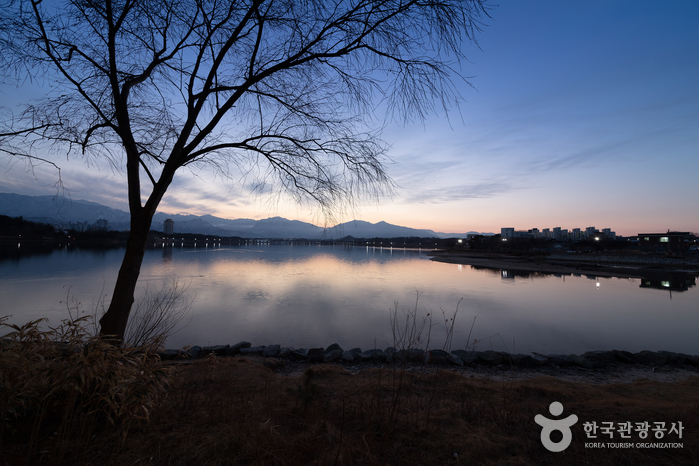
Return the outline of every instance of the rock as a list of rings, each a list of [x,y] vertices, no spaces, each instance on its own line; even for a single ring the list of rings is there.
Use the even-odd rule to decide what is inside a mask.
[[[363,355],[368,357],[371,361],[385,362],[386,360],[386,355],[384,351],[380,349],[372,349],[364,352]]]
[[[667,351],[658,351],[657,354],[666,356],[667,358],[666,364],[673,365],[682,365],[686,364],[686,358],[678,353],[671,352]]]
[[[231,345],[216,345],[212,346],[202,347],[201,356],[206,356],[210,354],[213,354],[217,356],[225,356],[227,352]]]
[[[477,352],[477,357],[478,355],[479,360],[488,365],[495,366],[503,363],[504,359],[501,353],[495,351],[489,350],[481,352]]]
[[[531,355],[517,354],[513,355],[514,363],[517,367],[524,368],[530,368],[537,367],[536,363]]]
[[[608,351],[592,351],[581,354],[581,357],[591,362],[595,368],[601,368],[613,365],[616,363],[616,359],[612,353]]]
[[[403,350],[399,350],[395,352],[394,352],[392,356],[393,360],[403,362],[407,361],[408,357],[408,351],[404,349]]]
[[[265,357],[274,357],[278,356],[280,349],[280,345],[269,345],[262,351],[262,355]]]
[[[570,356],[562,354],[551,354],[549,355],[545,355],[549,363],[561,367],[566,367],[575,365],[574,360]],[[537,352],[533,354],[538,354]]]
[[[463,360],[459,357],[453,354],[448,354],[447,358],[447,362],[453,365],[461,366],[465,365],[464,364]]]
[[[510,366],[515,365],[515,357],[516,355],[511,354],[507,352],[500,352],[503,358],[503,363]]]
[[[358,347],[348,350],[350,352],[356,355],[356,354],[360,354],[364,352]]]
[[[325,363],[337,361],[342,356],[343,352],[341,349],[337,349],[330,351],[326,351],[323,357],[323,362],[327,362]]]
[[[637,362],[636,358],[634,357],[633,353],[627,351],[619,350],[613,350],[609,353],[611,353],[617,361],[626,364],[636,364]]]
[[[577,366],[587,369],[591,370],[595,368],[594,364],[592,362],[587,359],[580,356],[579,355],[571,354],[569,356]]]
[[[312,348],[308,350],[307,354],[307,358],[308,362],[322,362],[325,353],[325,349],[321,347],[319,348]]]
[[[695,355],[683,355],[686,357],[687,363],[688,364],[689,364],[696,367],[699,366],[699,356]]]
[[[635,359],[641,364],[649,366],[662,366],[666,364],[668,359],[666,355],[646,350],[634,354]]]
[[[171,349],[164,349],[166,350],[159,351],[156,353],[160,358],[162,361],[173,360],[178,359],[176,358],[180,357],[185,354],[179,350]]]
[[[202,350],[203,350],[201,346],[192,346],[187,352],[187,353],[191,359],[197,359],[201,357],[202,355]]]
[[[472,365],[478,363],[480,360],[475,352],[473,352],[461,358],[465,365]]]
[[[445,351],[437,349],[427,351],[425,359],[425,363],[432,364],[443,365],[447,363],[447,359],[450,354]]]
[[[289,358],[293,349],[288,347],[281,347],[277,356],[279,358]]]
[[[459,350],[453,350],[452,354],[460,358],[465,365],[471,365],[479,361],[479,359],[475,351]]]
[[[229,356],[233,356],[239,354],[240,354],[240,350],[244,348],[249,348],[251,347],[251,343],[246,341],[242,341],[242,342],[237,343],[234,345],[230,346],[226,353]]]
[[[343,351],[342,355],[341,356],[341,360],[344,362],[351,362],[349,363],[355,362],[355,353],[353,353],[349,351]]]
[[[513,363],[516,366],[522,368],[530,368],[539,367],[548,364],[548,358],[545,356],[537,353],[533,353],[530,355],[518,354],[512,355]]]
[[[264,350],[267,348],[264,346],[257,346],[259,347],[241,348],[239,354],[244,356],[249,355],[262,355]]]
[[[407,350],[407,359],[410,361],[416,361],[423,362],[425,353],[424,350],[416,348],[412,348]]]
[[[303,348],[302,348],[291,351],[290,357],[295,360],[307,360],[308,350]]]
[[[545,365],[549,363],[548,359],[546,356],[539,354],[535,353],[531,355],[534,362],[537,366],[541,366]]]
[[[332,351],[338,350],[342,352],[343,350],[338,343],[334,343],[333,344],[326,348],[324,352],[328,353]]]

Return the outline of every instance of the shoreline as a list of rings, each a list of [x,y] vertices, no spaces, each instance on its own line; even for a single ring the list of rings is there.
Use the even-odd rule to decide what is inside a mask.
[[[456,350],[452,351],[412,349],[400,350],[390,347],[385,350],[375,349],[364,351],[357,347],[345,352],[337,343],[325,348],[300,349],[286,348],[276,345],[252,347],[249,342],[244,341],[234,345],[194,346],[185,350],[166,349],[157,353],[163,361],[173,364],[189,364],[208,358],[221,359],[243,357],[260,364],[278,374],[288,376],[302,375],[306,369],[320,365],[337,366],[354,375],[366,369],[405,369],[411,372],[428,373],[445,369],[460,372],[465,376],[498,380],[524,380],[539,377],[552,377],[562,380],[596,384],[629,383],[644,379],[662,382],[676,382],[699,376],[699,356],[665,351],[643,351],[636,353],[616,350],[608,351],[592,351],[577,355],[553,354],[545,355],[533,352],[529,354],[515,354],[490,350],[482,351]]]
[[[535,255],[517,255],[497,253],[457,252],[436,251],[430,254],[432,261],[497,269],[511,269],[534,272],[557,274],[580,274],[604,277],[633,278],[643,278],[648,275],[660,272],[673,272],[699,275],[699,261],[695,259],[682,259],[653,256],[620,256],[596,254],[578,254],[574,256],[568,256],[561,254]]]

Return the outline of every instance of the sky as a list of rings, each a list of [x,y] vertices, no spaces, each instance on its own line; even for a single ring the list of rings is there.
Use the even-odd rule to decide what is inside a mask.
[[[578,1],[535,0],[503,2],[493,8],[476,45],[464,43],[467,61],[461,70],[473,86],[462,85],[463,102],[458,110],[409,124],[388,122],[382,137],[390,144],[386,169],[396,184],[395,194],[338,214],[337,221],[364,220],[455,233],[474,231],[499,233],[501,228],[609,228],[622,235],[671,230],[699,232],[699,27],[699,2],[692,0],[667,2],[635,1]],[[211,214],[222,217],[263,219],[274,215],[323,225],[323,219],[316,208],[277,197],[274,201],[242,192],[239,187],[204,170],[179,173],[158,209],[167,213]],[[57,159],[65,188],[73,199],[84,199],[127,210],[125,174],[97,161],[88,167],[83,160]],[[55,194],[55,171],[49,166],[38,166],[32,173],[21,163],[0,158],[0,191],[31,195]],[[0,87],[0,105],[10,109],[37,89]]]

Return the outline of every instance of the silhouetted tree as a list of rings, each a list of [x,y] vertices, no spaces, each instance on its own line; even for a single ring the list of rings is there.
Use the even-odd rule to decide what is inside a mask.
[[[366,125],[382,106],[388,115],[402,119],[422,118],[437,107],[449,108],[461,98],[453,79],[464,79],[457,71],[464,41],[473,39],[487,10],[483,0],[268,0],[3,0],[0,24],[4,66],[21,79],[49,82],[55,89],[41,105],[28,106],[23,116],[34,137],[51,142],[64,153],[106,157],[118,168],[125,162],[131,223],[130,235],[109,308],[100,321],[102,333],[122,340],[126,328],[152,217],[178,169],[207,162],[222,174],[232,178],[233,169],[263,179],[301,199],[315,200],[326,213],[363,195],[377,196],[392,186],[382,164],[386,149],[377,132]]]

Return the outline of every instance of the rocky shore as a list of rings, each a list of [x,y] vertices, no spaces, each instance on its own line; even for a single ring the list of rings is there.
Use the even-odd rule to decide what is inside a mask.
[[[159,352],[161,360],[185,363],[208,357],[228,357],[241,356],[253,359],[277,372],[295,375],[316,364],[338,364],[353,373],[363,369],[375,367],[401,367],[410,370],[428,370],[440,368],[462,369],[474,376],[483,376],[492,378],[550,376],[565,379],[599,383],[626,382],[644,378],[649,378],[662,381],[673,381],[699,374],[699,356],[665,351],[643,351],[635,353],[620,350],[587,352],[580,355],[570,354],[515,354],[490,350],[482,351],[454,350],[450,352],[435,349],[427,351],[415,348],[399,350],[395,348],[363,350],[359,348],[345,350],[335,343],[325,348],[297,349],[275,345],[253,347],[250,342],[244,341],[234,345],[196,346],[181,350],[169,349]]]

